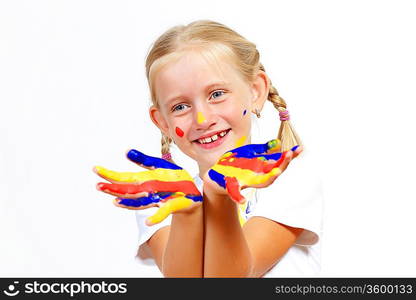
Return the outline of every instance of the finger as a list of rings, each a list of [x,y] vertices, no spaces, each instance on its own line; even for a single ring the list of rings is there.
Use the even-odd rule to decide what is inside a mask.
[[[226,165],[216,164],[210,169],[209,174],[210,178],[225,188],[225,177],[234,177],[238,178],[238,180],[241,186],[252,186],[256,185],[261,184],[268,181],[270,177],[274,176],[281,171],[278,167],[272,168],[269,173],[264,173],[256,172],[252,170],[244,168],[238,168]]]
[[[119,184],[103,183],[101,182],[96,185],[97,190],[101,191],[108,194],[119,197],[132,198],[136,198],[147,197],[148,195],[148,191],[143,190],[139,189],[140,185],[130,184]]]
[[[152,193],[154,194],[150,194],[146,197],[134,198],[135,199],[127,198],[116,198],[113,203],[117,206],[130,209],[142,209],[150,207],[159,205],[160,202],[169,197],[173,194],[170,193]]]
[[[267,165],[264,169],[263,172],[268,173],[272,173],[275,175],[268,177],[270,178],[266,181],[264,186],[270,185],[288,166],[290,162],[293,158],[293,152],[291,151],[286,151],[282,153],[282,156],[276,163]]]
[[[157,206],[157,203],[151,203],[147,205],[139,205],[136,203],[125,203],[127,202],[120,203],[121,198],[117,198],[113,200],[113,204],[118,207],[127,209],[132,210],[141,210]],[[131,200],[133,199],[128,199]]]
[[[282,173],[282,170],[278,167],[276,167],[271,170],[270,170],[269,174],[271,174],[271,176],[267,177],[267,179],[265,181],[257,183],[258,184],[254,184],[250,187],[261,188],[266,187],[273,183]]]
[[[195,203],[192,200],[183,196],[182,196],[171,199],[167,199],[167,200],[164,205],[160,207],[156,213],[152,216],[146,219],[146,224],[150,226],[161,222],[165,219],[171,214],[179,210],[187,208],[193,205]]]
[[[268,150],[267,153],[275,153],[280,151],[281,150],[281,146],[282,144],[280,139],[274,139],[268,142],[267,141],[268,146]]]
[[[293,158],[297,157],[299,154],[303,152],[303,146],[296,146],[291,149],[293,152]]]
[[[180,181],[193,181],[192,177],[183,169],[172,170],[168,169],[156,169],[147,171],[137,172],[120,172],[112,171],[100,166],[96,166],[95,171],[99,176],[111,182],[116,183],[142,183],[148,181],[154,180],[175,182]]]
[[[266,173],[270,172],[273,168],[280,167],[283,165],[288,158],[287,156],[288,156],[289,151],[286,151],[282,153],[278,153],[279,155],[272,154],[276,156],[272,157],[275,158],[275,162],[266,164],[263,167],[262,172]],[[267,156],[266,154],[265,156]]]
[[[281,159],[282,155],[282,153],[280,152],[276,153],[270,154],[259,155],[255,156],[256,158],[261,159],[265,161],[274,160],[272,161],[277,161]]]
[[[129,182],[133,182],[132,177],[133,177],[135,173],[129,172],[118,172],[110,170],[100,166],[95,166],[94,168],[94,172],[101,177],[111,182],[116,183]]]
[[[281,160],[277,162],[276,161],[276,166],[280,168],[282,172],[286,169],[293,157],[293,152],[289,150],[284,152]]]
[[[179,170],[182,169],[182,168],[168,161],[161,158],[149,156],[137,150],[133,149],[132,149],[127,152],[127,158],[145,168],[150,169],[160,168],[167,169]]]
[[[241,204],[245,203],[245,199],[241,194],[241,187],[238,181],[235,177],[226,177],[225,179],[226,185],[226,189],[231,199],[239,204]]]
[[[212,169],[210,169],[208,173],[208,175],[212,181],[216,182],[217,184],[225,189],[226,188],[225,177],[224,175],[219,172],[216,171]],[[213,169],[215,167],[214,165]]]
[[[270,153],[274,153],[280,150],[281,148],[281,144],[280,140],[276,139],[267,142],[263,144],[251,144],[240,147],[235,149],[229,152],[235,153],[235,157],[239,157],[252,158],[262,154]]]
[[[185,194],[192,194],[196,195],[200,194],[200,192],[192,181],[187,181],[167,182],[155,180],[151,180],[140,184],[121,184],[99,183],[97,185],[97,189],[103,192],[117,196],[125,197],[130,198],[137,198],[147,196],[147,193],[164,192],[182,192]]]
[[[203,200],[203,196],[200,194],[196,195],[185,195],[185,197],[190,199],[195,202],[202,202]]]
[[[238,169],[250,170],[256,173],[267,173],[273,168],[279,165],[279,162],[276,166],[276,162],[281,161],[282,157],[282,153],[274,153],[272,154],[259,155],[252,158],[247,158],[230,156],[220,159],[217,164],[236,168],[236,173]]]

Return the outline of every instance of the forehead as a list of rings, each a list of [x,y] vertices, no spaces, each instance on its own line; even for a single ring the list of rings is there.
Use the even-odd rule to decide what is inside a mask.
[[[158,71],[155,77],[155,89],[158,100],[165,100],[173,96],[190,95],[204,89],[207,85],[218,82],[226,82],[233,84],[241,81],[240,77],[233,64],[223,56],[216,56],[194,51],[185,52],[185,53],[173,61],[168,63]]]

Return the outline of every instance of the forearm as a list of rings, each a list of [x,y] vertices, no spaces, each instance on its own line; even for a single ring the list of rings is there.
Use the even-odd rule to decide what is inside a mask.
[[[249,248],[248,246],[238,218],[237,204],[229,199],[228,196],[221,197],[217,196],[211,196],[204,194],[204,225],[205,229],[204,244],[204,277],[246,277],[250,276],[252,267],[252,260]]]
[[[186,212],[176,213],[172,215],[172,220],[170,228],[169,236],[163,256],[162,271],[165,277],[202,277],[203,267],[203,210],[202,205],[193,210],[192,212]]]

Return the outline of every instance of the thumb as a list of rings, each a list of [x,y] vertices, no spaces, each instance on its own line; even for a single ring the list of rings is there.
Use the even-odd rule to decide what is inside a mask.
[[[167,198],[165,203],[159,208],[155,214],[151,216],[146,219],[146,225],[151,226],[161,222],[166,219],[169,215],[179,210],[190,207],[190,206],[195,202],[190,199],[183,196],[181,196],[177,197]]]
[[[241,187],[238,181],[235,177],[225,177],[226,189],[231,199],[239,204],[241,204],[245,203],[246,199],[241,195]]]

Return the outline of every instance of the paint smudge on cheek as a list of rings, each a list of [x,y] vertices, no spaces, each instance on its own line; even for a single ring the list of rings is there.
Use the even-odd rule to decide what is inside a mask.
[[[244,110],[243,112],[243,116],[245,116],[247,112],[247,110]]]
[[[242,136],[242,137],[238,139],[235,145],[235,149],[236,148],[243,146],[246,139],[246,136]]]
[[[176,127],[175,130],[176,134],[180,137],[183,137],[184,135],[183,129],[182,131],[179,127]]]
[[[206,119],[204,115],[202,114],[204,113],[198,112],[197,117],[197,122],[198,124],[202,124]]]

